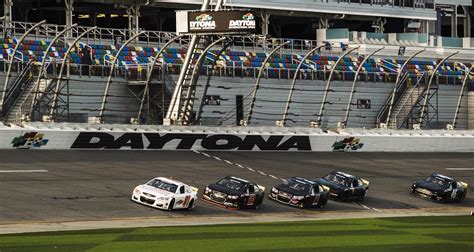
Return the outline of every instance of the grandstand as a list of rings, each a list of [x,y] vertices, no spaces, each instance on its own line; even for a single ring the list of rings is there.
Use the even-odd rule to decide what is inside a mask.
[[[113,28],[73,25],[73,4],[83,13],[88,4],[122,8],[113,1],[68,1],[64,7],[64,24],[12,21],[10,0],[4,2],[5,17],[1,24],[3,37],[0,41],[0,89],[2,93],[2,118],[5,123],[19,123],[27,121],[152,124],[251,125],[337,127],[383,127],[412,129],[420,126],[424,128],[445,128],[448,124],[457,129],[474,129],[474,71],[472,71],[474,54],[474,39],[470,38],[471,30],[471,1],[359,1],[304,1],[298,5],[269,0],[265,8],[257,1],[223,1],[221,8],[250,8],[259,10],[261,26],[255,34],[199,36],[198,45],[193,45],[193,35],[181,35],[171,32],[136,29],[139,24],[139,15],[128,9],[128,29]],[[270,36],[271,15],[287,18],[296,15],[302,20],[315,18],[320,21],[313,30],[315,37],[297,38],[282,38]],[[121,2],[130,7],[165,10],[198,8],[202,1],[156,1]],[[337,28],[347,21],[358,19],[370,24],[368,30],[355,30],[351,27]],[[85,64],[79,52],[87,47],[91,52],[92,64]],[[401,21],[407,24],[401,31],[390,30],[389,24]],[[18,1],[20,6],[36,6],[26,1]],[[445,17],[450,15],[452,25],[445,26]],[[191,50],[191,68],[185,64]],[[373,11],[380,11],[377,18],[371,17]],[[458,29],[458,21],[464,22],[463,29]],[[180,78],[185,73],[190,79]],[[294,13],[284,12],[285,7]],[[44,6],[49,7],[49,1],[45,1]],[[437,13],[445,13],[441,18]]]

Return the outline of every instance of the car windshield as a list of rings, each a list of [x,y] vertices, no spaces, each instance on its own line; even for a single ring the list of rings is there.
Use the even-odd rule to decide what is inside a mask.
[[[224,178],[217,182],[218,186],[219,185],[235,191],[241,191],[244,189],[245,185],[240,181],[230,178]]]
[[[324,178],[326,180],[334,183],[337,184],[349,187],[350,179],[339,174],[335,173],[329,173],[331,174],[327,174]]]
[[[443,178],[436,176],[431,176],[425,179],[425,181],[429,183],[438,185],[444,187],[450,186],[449,185],[450,183],[451,182]]]
[[[287,180],[283,183],[286,185],[290,188],[297,191],[304,192],[309,192],[309,191],[311,187],[309,184],[303,181],[301,181],[297,179],[292,178]]]
[[[153,179],[147,183],[147,185],[160,189],[165,190],[169,192],[175,193],[178,187],[177,185],[165,182],[161,180],[157,179]]]

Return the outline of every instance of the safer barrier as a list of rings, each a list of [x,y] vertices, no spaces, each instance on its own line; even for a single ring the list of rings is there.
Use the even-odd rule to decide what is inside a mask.
[[[474,131],[447,131],[443,130],[431,131],[356,130],[324,131],[320,129],[304,128],[238,127],[225,128],[213,127],[155,127],[122,125],[52,124],[38,124],[20,127],[16,126],[0,128],[0,149],[73,149],[106,150],[110,149],[133,150],[188,150],[211,151],[281,151],[330,152],[334,151],[349,152],[474,152]]]

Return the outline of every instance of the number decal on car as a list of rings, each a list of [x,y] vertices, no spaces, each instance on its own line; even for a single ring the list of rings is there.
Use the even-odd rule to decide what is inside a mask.
[[[250,195],[247,201],[247,205],[250,206],[251,206],[255,203],[256,197],[255,195]]]
[[[188,205],[190,202],[190,195],[187,195],[184,200],[183,207],[188,207]]]
[[[317,205],[319,201],[320,197],[320,194],[319,193],[315,195],[315,198],[313,202],[313,205]]]
[[[451,198],[454,199],[456,198],[457,190],[458,189],[453,189],[452,191]]]

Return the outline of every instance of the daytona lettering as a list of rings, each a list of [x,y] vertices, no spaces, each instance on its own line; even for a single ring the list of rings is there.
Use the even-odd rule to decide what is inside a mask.
[[[190,24],[190,30],[194,30],[209,29],[215,29],[216,27],[216,22],[214,21],[191,21]]]
[[[150,133],[124,133],[117,137],[109,133],[97,132],[81,132],[72,145],[70,149],[120,149],[124,148],[157,150],[166,149],[187,150],[200,148],[208,150],[233,150],[248,151],[254,149],[272,151],[286,151],[290,150],[311,151],[311,146],[309,136],[292,136],[287,138],[280,135],[265,136],[255,135],[248,135],[244,136],[225,134],[207,135],[209,134],[176,134],[172,133],[168,134]]]
[[[253,20],[230,20],[229,23],[229,29],[255,29],[256,25],[256,22]]]

